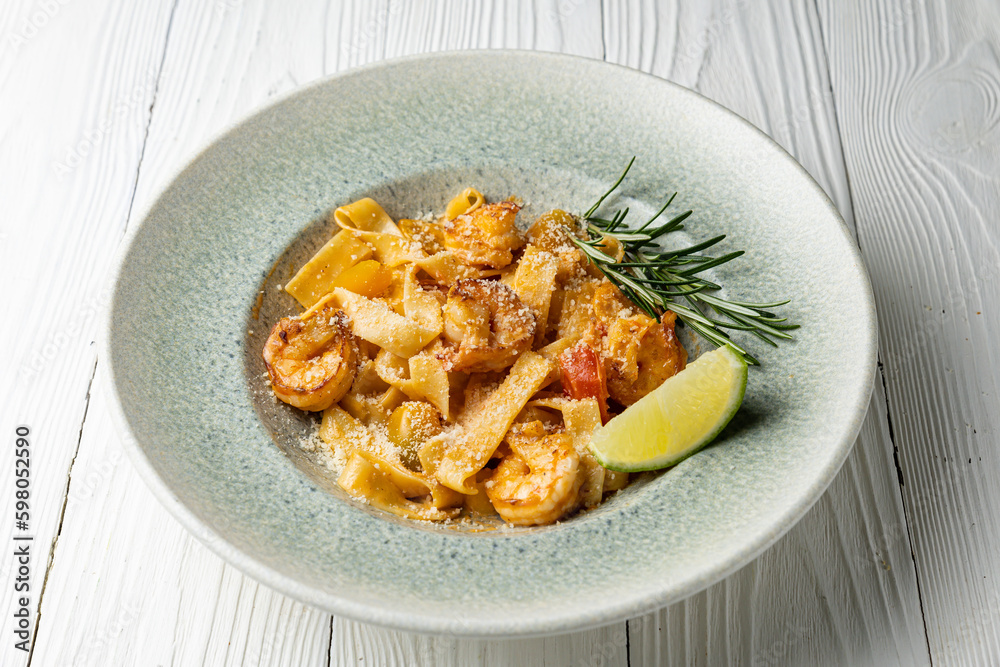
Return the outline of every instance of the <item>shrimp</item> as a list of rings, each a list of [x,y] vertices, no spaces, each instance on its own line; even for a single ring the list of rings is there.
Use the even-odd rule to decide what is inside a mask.
[[[483,265],[498,269],[508,266],[513,260],[512,251],[522,246],[524,241],[520,232],[515,225],[515,217],[521,206],[513,202],[505,201],[481,206],[468,214],[459,216],[445,223],[444,245],[464,264]]]
[[[505,457],[485,484],[486,493],[499,515],[511,525],[542,525],[557,521],[577,507],[583,477],[580,473],[580,459],[569,435],[564,433],[547,434],[541,421],[514,425],[506,438],[512,452]]]
[[[527,231],[528,242],[552,254],[558,262],[557,280],[565,282],[580,274],[585,272],[590,263],[579,249],[572,243],[570,235],[579,232],[581,225],[578,219],[566,211],[555,209],[541,215]]]
[[[330,305],[305,320],[295,317],[282,318],[273,328],[265,344],[263,356],[273,391],[277,398],[295,407],[309,411],[322,411],[341,399],[350,388],[355,376],[357,363],[357,350],[344,313]]]
[[[630,406],[684,368],[688,356],[675,335],[675,314],[669,311],[660,316],[661,323],[638,311],[611,282],[604,278],[595,290],[592,303],[593,315],[592,326],[585,339],[596,349],[600,349],[609,396],[623,406]]]
[[[661,315],[661,324],[644,315],[637,315],[614,322],[609,328],[607,338],[605,364],[608,392],[614,400],[625,406],[631,405],[658,387],[667,379],[681,371],[686,364],[687,354],[675,336],[675,314],[669,311]]]
[[[450,290],[443,310],[445,344],[438,356],[447,371],[482,372],[503,370],[511,365],[533,342],[536,326],[534,317],[510,288],[496,281],[481,279],[465,279],[457,282]]]

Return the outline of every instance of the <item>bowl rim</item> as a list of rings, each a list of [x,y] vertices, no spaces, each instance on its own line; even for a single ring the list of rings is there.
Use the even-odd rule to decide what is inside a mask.
[[[106,362],[97,366],[106,391],[110,393],[109,412],[121,442],[137,472],[156,498],[193,537],[236,569],[284,595],[327,612],[362,622],[402,631],[474,638],[540,637],[587,630],[623,621],[683,600],[724,579],[760,556],[798,523],[824,493],[842,467],[852,449],[866,417],[877,373],[878,325],[872,285],[860,247],[834,203],[820,185],[793,156],[767,134],[735,112],[693,90],[647,72],[608,61],[571,54],[523,49],[460,49],[409,55],[381,60],[328,75],[278,95],[222,127],[158,183],[155,196],[150,197],[120,243],[108,279],[109,297],[102,310],[99,350]],[[838,223],[858,268],[864,299],[858,308],[856,321],[869,323],[864,347],[854,355],[865,371],[862,388],[850,406],[851,418],[842,420],[835,453],[793,505],[757,538],[732,551],[720,564],[678,586],[612,602],[600,608],[527,621],[465,620],[459,627],[441,617],[424,617],[317,591],[274,568],[261,563],[221,537],[193,513],[158,474],[129,425],[115,378],[111,331],[120,280],[137,235],[172,184],[227,135],[289,99],[343,78],[413,62],[487,55],[492,58],[514,57],[577,62],[619,69],[648,78],[673,89],[674,94],[696,98],[728,116],[763,142],[776,158],[791,164]]]

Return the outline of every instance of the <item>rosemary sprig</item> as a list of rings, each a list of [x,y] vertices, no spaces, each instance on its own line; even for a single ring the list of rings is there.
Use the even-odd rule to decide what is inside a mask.
[[[799,327],[772,311],[789,302],[753,303],[723,299],[717,293],[722,287],[700,276],[702,272],[728,262],[744,254],[741,250],[714,257],[700,253],[726,239],[724,234],[682,249],[665,251],[658,247],[659,239],[682,228],[692,211],[686,211],[658,225],[653,226],[677,196],[675,192],[654,216],[634,230],[624,225],[629,209],[618,210],[610,218],[597,216],[597,212],[605,201],[622,183],[635,161],[634,156],[615,183],[580,217],[585,226],[586,239],[569,232],[571,239],[612,283],[639,308],[658,321],[663,312],[670,310],[684,323],[717,346],[730,345],[751,364],[759,365],[758,360],[730,338],[729,331],[743,331],[773,346],[780,340],[793,339],[789,331]],[[616,240],[625,252],[620,262],[603,252],[609,237]]]

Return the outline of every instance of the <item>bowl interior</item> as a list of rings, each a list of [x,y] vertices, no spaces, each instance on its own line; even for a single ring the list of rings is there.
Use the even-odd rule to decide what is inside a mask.
[[[691,594],[742,565],[781,535],[817,499],[845,458],[861,422],[874,375],[874,323],[870,287],[856,248],[829,200],[794,161],[750,125],[695,94],[644,74],[594,61],[531,53],[473,52],[396,61],[349,73],[302,90],[252,117],[214,142],[171,183],[137,229],[122,260],[109,319],[107,351],[123,424],[150,485],[185,524],[231,562],[282,591],[333,612],[406,629],[481,635],[547,633],[606,623]],[[726,249],[746,249],[747,256],[716,271],[731,293],[749,301],[792,298],[785,310],[802,327],[795,342],[776,349],[754,346],[763,366],[752,370],[743,408],[719,442],[664,474],[649,477],[600,509],[546,529],[471,533],[397,521],[352,502],[296,446],[309,423],[262,392],[260,350],[272,322],[294,309],[278,288],[329,233],[328,211],[359,196],[374,196],[394,217],[438,209],[457,191],[472,184],[494,199],[516,194],[528,202],[525,218],[550,207],[583,210],[606,188],[633,154],[638,159],[622,191],[643,214],[677,189],[676,210],[694,209],[688,228],[692,239],[727,233]]]

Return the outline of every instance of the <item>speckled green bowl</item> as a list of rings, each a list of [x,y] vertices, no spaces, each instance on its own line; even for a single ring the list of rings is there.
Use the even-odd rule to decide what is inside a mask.
[[[687,597],[746,564],[792,526],[818,498],[840,468],[861,426],[874,376],[876,331],[870,284],[857,248],[829,199],[793,159],[745,121],[694,93],[643,73],[595,61],[540,53],[491,51],[444,54],[387,62],[327,79],[266,108],[221,136],[173,180],[133,232],[123,255],[108,319],[106,356],[120,408],[118,422],[137,466],[158,497],[197,536],[235,566],[292,597],[347,617],[408,630],[487,636],[553,633],[608,623]],[[763,366],[752,370],[743,409],[717,443],[664,474],[646,479],[591,513],[542,529],[477,534],[407,523],[349,501],[325,471],[294,447],[309,421],[262,391],[259,349],[274,319],[294,309],[278,288],[329,231],[328,211],[359,196],[372,195],[394,216],[441,208],[451,194],[470,184],[494,198],[517,194],[529,203],[525,219],[550,206],[582,210],[611,182],[631,155],[639,158],[623,190],[635,210],[648,211],[676,189],[678,210],[695,209],[687,231],[699,239],[727,232],[727,248],[744,248],[748,255],[716,272],[744,300],[793,299],[786,312],[802,325],[797,341],[777,349],[755,345]]]

